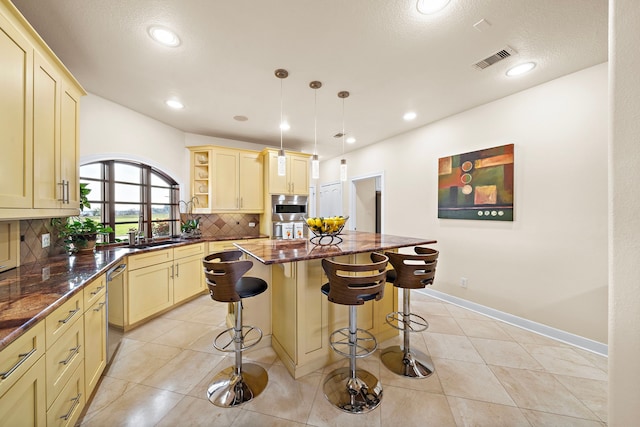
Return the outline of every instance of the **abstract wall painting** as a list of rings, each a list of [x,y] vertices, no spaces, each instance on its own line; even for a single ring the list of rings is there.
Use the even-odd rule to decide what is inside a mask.
[[[500,146],[472,152],[440,158],[438,168],[438,218],[465,219],[503,221],[513,221],[514,179],[514,144]]]

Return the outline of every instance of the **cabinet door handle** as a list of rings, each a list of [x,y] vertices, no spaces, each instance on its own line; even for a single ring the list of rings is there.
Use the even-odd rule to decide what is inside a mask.
[[[4,380],[5,379],[6,379],[17,369],[38,349],[34,348],[27,353],[19,354],[20,360],[12,367],[7,371],[3,373],[0,373],[0,378]]]
[[[67,365],[74,356],[79,353],[80,345],[79,345],[74,348],[69,349],[70,353],[68,357],[64,360],[59,362],[60,364]]]
[[[65,324],[69,322],[69,321],[76,313],[80,311],[80,310],[78,307],[76,310],[72,310],[68,312],[71,313],[64,319],[62,320],[60,320],[57,322]]]
[[[102,285],[100,286],[90,293],[92,295],[97,295],[104,287],[104,285]]]
[[[240,208],[243,208],[243,199],[244,198],[240,197]]]
[[[102,310],[101,309],[105,306],[106,303],[104,302],[100,302],[98,305],[98,307],[93,309],[93,311],[97,312]]]
[[[174,267],[172,264],[171,268],[171,272],[170,277],[172,280],[174,277]]]
[[[67,180],[65,185],[66,187],[66,195],[67,193],[66,199],[66,203],[69,204],[70,202],[70,182],[71,181]]]
[[[63,181],[57,184],[60,186],[61,186],[61,198],[60,198],[57,200],[65,204],[65,180],[61,180]]]
[[[59,417],[66,422],[71,416],[78,405],[79,405],[81,396],[82,396],[82,393],[78,393],[78,395],[74,398],[69,401],[73,402],[71,407],[68,412],[64,415]]]
[[[176,264],[175,267],[175,276],[178,277],[179,277],[179,264]]]

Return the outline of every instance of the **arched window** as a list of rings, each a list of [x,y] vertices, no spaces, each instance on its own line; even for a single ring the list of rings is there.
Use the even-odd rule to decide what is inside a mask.
[[[106,160],[80,166],[80,183],[86,183],[90,191],[88,199],[91,206],[80,213],[112,227],[115,231],[110,237],[110,241],[114,241],[114,237],[120,239],[127,239],[127,234],[130,229],[138,229],[141,223],[145,237],[166,237],[180,234],[179,209],[179,187],[175,180],[164,173],[148,165],[136,162],[117,160]]]

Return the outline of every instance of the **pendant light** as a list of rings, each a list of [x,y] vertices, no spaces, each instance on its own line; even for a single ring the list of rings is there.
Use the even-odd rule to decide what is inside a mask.
[[[345,138],[344,115],[345,117],[344,110],[344,100],[350,95],[348,91],[340,91],[337,96],[342,99],[342,135],[343,157],[340,163],[340,179],[342,182],[347,181],[347,163],[344,157],[345,151]]]
[[[283,69],[276,69],[275,72],[275,76],[280,79],[280,145],[280,149],[278,153],[278,158],[277,164],[278,176],[286,176],[286,160],[285,153],[283,147],[283,80],[288,77],[288,71]]]
[[[314,91],[314,153],[312,157],[311,166],[311,179],[319,179],[319,160],[317,152],[317,89],[322,88],[322,83],[319,81],[312,81],[309,85]]]

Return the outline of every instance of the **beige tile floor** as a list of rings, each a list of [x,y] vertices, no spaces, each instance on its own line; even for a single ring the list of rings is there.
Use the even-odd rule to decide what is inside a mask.
[[[376,426],[605,426],[607,419],[607,358],[541,336],[415,292],[412,296],[412,311],[425,316],[431,325],[428,331],[411,335],[413,346],[432,356],[437,371],[428,378],[420,380],[402,378],[391,373],[380,362],[379,352],[357,363],[379,376],[384,389],[383,402],[374,411],[360,415],[345,414],[331,406],[322,394],[322,380],[328,368],[294,381],[270,347],[247,351],[244,358],[261,365],[268,371],[269,381],[265,393],[239,408],[223,409],[212,405],[206,398],[206,388],[215,372],[233,364],[233,358],[217,351],[211,345],[213,337],[224,328],[225,304],[214,302],[206,294],[126,334],[119,352],[103,378],[80,423],[84,426]],[[380,344],[380,348],[401,342],[398,338]]]

